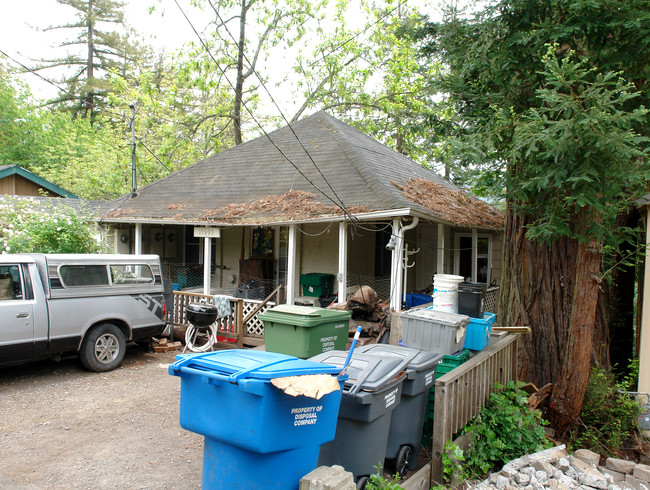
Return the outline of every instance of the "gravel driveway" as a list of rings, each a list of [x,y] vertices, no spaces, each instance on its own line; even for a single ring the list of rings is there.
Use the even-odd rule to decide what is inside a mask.
[[[123,366],[115,371],[99,374],[85,371],[76,358],[58,362],[48,361],[9,367],[0,367],[0,488],[32,489],[145,488],[185,489],[200,488],[202,459],[203,436],[183,430],[178,423],[180,378],[167,374],[167,367],[179,352],[147,353],[141,347],[129,345]]]

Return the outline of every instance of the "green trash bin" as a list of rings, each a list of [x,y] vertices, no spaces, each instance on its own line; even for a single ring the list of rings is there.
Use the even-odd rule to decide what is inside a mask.
[[[351,311],[330,310],[322,308],[291,305],[279,305],[257,315],[264,323],[264,341],[266,351],[286,354],[305,359],[332,350],[345,350],[348,341],[349,325]]]

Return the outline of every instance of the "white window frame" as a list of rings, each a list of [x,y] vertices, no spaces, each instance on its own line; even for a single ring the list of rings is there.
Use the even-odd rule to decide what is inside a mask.
[[[480,234],[475,231],[477,230],[472,230],[472,233],[455,233],[454,238],[454,274],[458,275],[460,272],[460,241],[461,237],[466,238],[472,238],[472,269],[471,282],[477,282],[477,276],[478,270],[477,263],[479,258],[487,258],[488,265],[487,278],[487,282],[489,285],[492,279],[491,275],[492,271],[492,254],[493,238],[491,234]],[[478,239],[488,239],[488,249],[487,254],[478,254],[477,245]]]

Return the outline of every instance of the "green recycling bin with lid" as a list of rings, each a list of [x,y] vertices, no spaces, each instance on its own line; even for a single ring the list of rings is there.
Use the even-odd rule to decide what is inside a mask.
[[[408,471],[416,469],[419,450],[424,422],[429,391],[435,381],[436,369],[444,355],[404,346],[383,344],[371,344],[358,348],[359,353],[373,354],[379,356],[392,356],[408,360],[400,403],[392,413],[386,452],[386,458],[392,460],[396,471],[402,478]]]
[[[185,429],[205,436],[203,457],[202,488],[213,490],[272,488],[297,490],[302,477],[317,467],[320,445],[334,438],[343,382],[346,378],[338,368],[282,354],[251,350],[234,349],[191,355],[178,356],[177,361],[169,366],[169,374],[181,377],[180,398],[180,425]],[[307,375],[325,375],[333,386],[332,391],[325,394],[295,395],[277,386],[278,378],[294,377],[304,382]]]
[[[286,354],[305,359],[327,351],[336,350],[344,350],[347,344],[349,333],[350,311],[332,310],[323,308],[292,305],[279,305],[257,315],[264,323],[264,341],[266,351]]]
[[[363,488],[370,475],[375,474],[384,461],[389,433],[391,415],[400,402],[405,372],[409,361],[392,356],[380,356],[355,352],[346,371],[349,378],[345,381],[335,436],[333,440],[321,446],[318,465],[325,466],[339,465],[352,472],[359,488]],[[313,356],[310,360],[343,368],[349,352],[336,350]]]

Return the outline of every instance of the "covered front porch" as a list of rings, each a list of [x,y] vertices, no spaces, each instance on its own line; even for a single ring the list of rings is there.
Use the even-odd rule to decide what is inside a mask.
[[[263,300],[280,285],[284,285],[284,294],[277,301],[293,304],[325,305],[335,300],[342,303],[362,285],[371,286],[382,300],[389,300],[392,311],[398,311],[411,304],[409,294],[431,295],[433,274],[456,274],[475,282],[498,284],[501,274],[502,234],[496,231],[457,227],[449,223],[434,221],[409,209],[382,213],[372,213],[349,220],[345,218],[241,225],[206,226],[202,223],[178,223],[124,222],[107,225],[107,235],[117,253],[151,253],[161,256],[164,277],[170,279],[176,291],[214,295],[225,295],[248,300]],[[323,280],[323,287],[310,287],[314,278]]]

